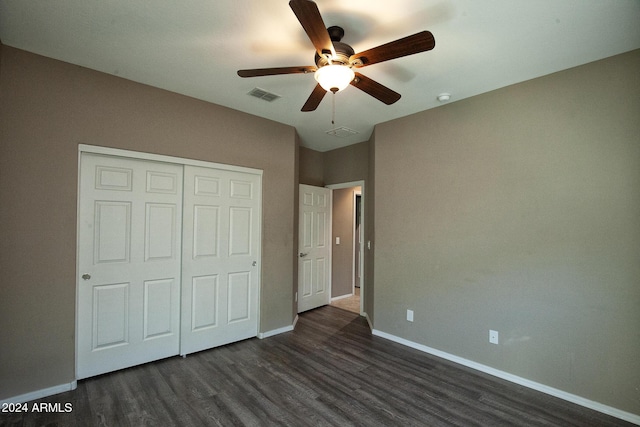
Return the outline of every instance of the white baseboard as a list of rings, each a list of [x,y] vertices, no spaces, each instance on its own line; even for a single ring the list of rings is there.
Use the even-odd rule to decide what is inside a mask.
[[[355,294],[351,293],[349,294],[347,294],[331,298],[331,302],[332,302],[343,299],[351,297]]]
[[[298,320],[298,315],[296,315],[292,325],[273,330],[262,333],[258,333],[257,338],[262,339],[281,334],[282,333],[293,331]]]
[[[367,321],[368,324],[371,331],[373,332],[374,330],[373,325],[371,321],[371,320],[366,312],[363,312],[362,316],[364,316]]]
[[[77,387],[77,381],[75,380],[70,383],[67,383],[31,392],[21,395],[1,400],[0,401],[0,405],[7,403],[22,403],[31,401],[61,393],[68,391],[75,390]],[[293,330],[298,320],[298,315],[296,315],[292,325],[258,334],[258,339],[263,339]]]
[[[75,380],[71,382],[31,392],[2,400],[0,400],[0,405],[7,403],[22,403],[31,401],[76,389],[77,387],[77,381]]]
[[[631,413],[576,395],[539,383],[488,366],[448,353],[420,344],[372,328],[372,334],[418,350],[465,366],[534,390],[542,392],[579,405],[638,425],[640,425],[640,415]]]

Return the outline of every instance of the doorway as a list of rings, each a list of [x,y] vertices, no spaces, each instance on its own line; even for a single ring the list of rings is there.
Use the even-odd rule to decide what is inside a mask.
[[[332,220],[332,286],[331,305],[365,316],[364,303],[364,209],[364,181],[354,181],[327,186],[333,190],[333,198],[334,202]]]

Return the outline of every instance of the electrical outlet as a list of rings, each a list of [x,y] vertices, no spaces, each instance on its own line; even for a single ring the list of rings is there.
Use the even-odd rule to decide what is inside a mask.
[[[408,308],[407,313],[407,321],[412,322],[413,322],[414,318],[414,314],[413,310],[409,310]]]
[[[499,335],[498,331],[492,330],[490,330],[489,333],[489,342],[493,344],[499,344]]]

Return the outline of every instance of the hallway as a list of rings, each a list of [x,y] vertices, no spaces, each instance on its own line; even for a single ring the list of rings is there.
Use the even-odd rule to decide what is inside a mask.
[[[355,294],[351,296],[344,298],[332,301],[330,304],[331,306],[339,308],[358,314],[360,314],[360,288],[355,288]]]

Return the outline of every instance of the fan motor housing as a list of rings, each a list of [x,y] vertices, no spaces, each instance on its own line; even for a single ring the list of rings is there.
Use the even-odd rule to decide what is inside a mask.
[[[331,54],[329,53],[325,56],[320,56],[316,51],[315,58],[315,63],[319,68],[323,66],[332,64],[341,65],[349,65],[349,59],[355,52],[352,47],[344,43],[340,42],[334,42],[333,44],[337,55],[330,59]]]
[[[353,48],[347,44],[340,41],[344,35],[344,31],[341,27],[335,26],[330,26],[327,30],[331,39],[336,52],[336,56],[330,59],[331,53],[329,52],[325,55],[319,55],[316,51],[315,58],[315,62],[318,68],[328,65],[334,64],[339,65],[350,65],[349,59],[355,52]]]

